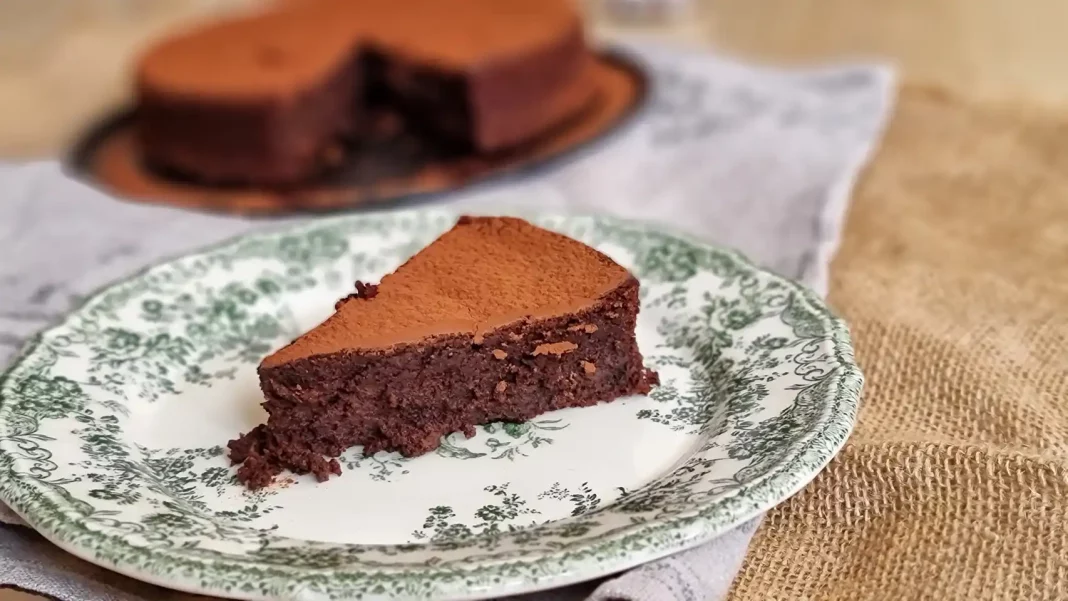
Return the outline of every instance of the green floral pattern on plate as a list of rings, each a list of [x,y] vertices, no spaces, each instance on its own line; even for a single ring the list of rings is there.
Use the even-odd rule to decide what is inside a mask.
[[[614,413],[650,433],[686,443],[683,455],[671,458],[670,469],[629,488],[595,480],[553,481],[535,492],[521,492],[521,480],[486,482],[470,508],[428,503],[413,515],[405,544],[319,542],[280,534],[271,513],[284,507],[285,490],[239,495],[221,447],[151,448],[137,443],[129,431],[138,414],[171,401],[233,386],[268,352],[304,329],[291,299],[316,298],[357,278],[375,280],[455,222],[455,215],[437,211],[411,211],[327,219],[279,231],[252,235],[153,267],[98,293],[58,325],[35,338],[0,383],[0,497],[50,539],[79,556],[145,580],[197,592],[241,598],[363,599],[398,597],[472,598],[510,594],[606,574],[706,541],[784,499],[810,480],[844,443],[855,418],[862,384],[845,327],[809,290],[752,266],[741,256],[637,223],[595,217],[531,216],[531,220],[601,248],[629,267],[642,281],[644,331],[638,334],[648,363],[659,369],[664,383],[648,399],[612,403]],[[421,477],[415,470],[429,460],[467,466],[522,465],[552,451],[560,437],[581,436],[573,416],[550,414],[525,424],[487,424],[471,441],[458,434],[447,437],[433,458],[409,460],[386,452],[367,458],[354,449],[341,458],[350,475],[382,487]]]

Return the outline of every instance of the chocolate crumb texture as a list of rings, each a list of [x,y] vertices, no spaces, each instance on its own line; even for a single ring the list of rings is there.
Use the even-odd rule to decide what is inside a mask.
[[[336,302],[334,307],[335,311],[339,310],[344,304],[352,300],[361,299],[370,299],[376,297],[378,290],[378,285],[368,284],[358,280],[355,283],[355,292],[344,297]]]
[[[368,284],[358,280],[355,283],[356,293],[357,297],[367,299],[375,297],[378,291],[378,286],[373,284]]]

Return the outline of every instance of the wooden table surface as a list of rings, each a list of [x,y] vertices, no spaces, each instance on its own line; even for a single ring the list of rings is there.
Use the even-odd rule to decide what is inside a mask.
[[[609,22],[595,5],[589,4],[594,30],[603,37],[636,34],[718,49],[738,55],[780,63],[801,63],[830,59],[885,58],[900,65],[904,81],[941,87],[962,95],[990,101],[1058,107],[1068,105],[1068,72],[1064,68],[1068,39],[1062,29],[1068,21],[1068,2],[1059,0],[696,0],[696,10],[688,18],[663,25],[638,27]],[[162,30],[220,11],[242,10],[260,0],[0,0],[0,160],[58,156],[86,124],[127,98],[129,65],[136,52]],[[12,591],[0,591],[0,601],[38,599]]]

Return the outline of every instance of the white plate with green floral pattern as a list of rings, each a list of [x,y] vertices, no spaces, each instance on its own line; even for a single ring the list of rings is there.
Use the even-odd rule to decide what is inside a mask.
[[[454,223],[455,215],[435,210],[329,218],[281,231],[251,235],[150,268],[101,292],[30,344],[0,384],[0,496],[40,533],[77,556],[142,580],[197,593],[248,599],[486,598],[542,589],[606,575],[707,541],[785,499],[811,480],[843,445],[854,423],[862,383],[845,326],[805,288],[752,266],[743,257],[639,224],[604,218],[546,216],[533,221],[594,245],[631,269],[641,280],[643,301],[637,336],[647,363],[659,371],[663,384],[649,396],[546,414],[529,423],[485,425],[473,438],[447,436],[437,452],[410,460],[387,452],[364,458],[355,448],[342,457],[343,475],[320,484],[305,476],[254,494],[237,485],[223,450],[225,442],[264,419],[254,368],[263,356],[324,318],[356,279],[375,281]]]

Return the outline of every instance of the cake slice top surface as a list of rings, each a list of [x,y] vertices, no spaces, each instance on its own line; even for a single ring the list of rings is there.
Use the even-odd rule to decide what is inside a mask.
[[[186,30],[153,46],[140,60],[138,79],[142,86],[177,94],[238,100],[263,94],[298,93],[302,87],[320,84],[347,66],[357,49],[368,43],[422,63],[450,69],[470,69],[519,59],[573,33],[582,24],[571,0],[295,0],[261,13],[240,16]]]
[[[470,334],[476,342],[482,334],[527,317],[542,318],[582,311],[632,277],[628,271],[597,250],[565,236],[535,226],[521,219],[501,217],[462,217],[458,224],[381,280],[375,294],[347,299],[326,321],[264,360],[263,367],[271,367],[306,357],[350,350],[376,350],[447,334]]]

